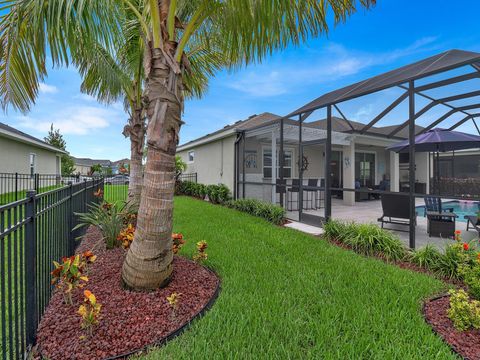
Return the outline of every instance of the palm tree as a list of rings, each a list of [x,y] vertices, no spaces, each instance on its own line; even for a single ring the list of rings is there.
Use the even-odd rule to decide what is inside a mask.
[[[131,25],[132,14],[130,10],[126,16],[130,19],[122,32],[124,35],[122,43],[118,45],[113,54],[95,40],[89,43],[83,43],[81,56],[77,56],[77,66],[83,78],[81,86],[82,91],[97,98],[102,103],[110,104],[123,98],[125,111],[129,114],[129,119],[123,130],[123,136],[130,138],[130,175],[128,191],[128,202],[136,205],[140,204],[140,197],[143,184],[143,171],[142,166],[146,127],[145,120],[145,110],[142,102],[143,84],[144,75],[143,70],[143,41],[140,27]]]
[[[261,60],[274,51],[302,43],[308,38],[327,32],[329,18],[336,23],[344,20],[355,11],[357,4],[369,8],[376,0],[130,0],[40,0],[34,1],[19,0],[8,2],[9,15],[5,16],[0,27],[2,41],[7,50],[0,50],[0,91],[4,104],[10,103],[22,109],[29,109],[27,104],[35,99],[39,80],[44,76],[45,42],[49,45],[54,64],[68,63],[69,56],[76,61],[79,37],[93,38],[109,49],[126,23],[130,21],[125,15],[127,9],[136,15],[134,22],[141,27],[144,44],[144,61],[145,89],[143,98],[148,120],[146,143],[148,150],[135,238],[124,262],[122,277],[127,286],[137,289],[152,289],[166,284],[172,272],[171,230],[172,226],[175,162],[175,154],[179,136],[185,89],[197,95],[206,86],[208,78],[223,67],[233,68]]]

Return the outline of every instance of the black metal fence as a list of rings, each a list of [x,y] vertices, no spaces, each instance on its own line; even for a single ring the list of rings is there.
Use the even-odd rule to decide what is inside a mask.
[[[84,181],[79,177],[63,177],[59,175],[31,174],[13,173],[0,173],[0,205],[7,204],[25,198],[28,190],[35,190],[37,194],[45,192],[66,185],[70,182],[74,183]]]
[[[178,180],[183,181],[188,181],[197,183],[197,173],[185,173],[187,174],[182,173],[179,177]]]
[[[0,207],[0,336],[1,340],[0,351],[0,359],[23,359],[30,346],[34,344],[36,328],[51,296],[53,288],[50,282],[50,273],[53,269],[53,261],[73,254],[76,246],[75,238],[81,235],[82,230],[72,231],[78,222],[74,212],[86,212],[87,204],[97,201],[94,195],[95,190],[103,189],[104,179],[94,179],[67,185],[38,194],[33,190],[29,190],[24,198]]]

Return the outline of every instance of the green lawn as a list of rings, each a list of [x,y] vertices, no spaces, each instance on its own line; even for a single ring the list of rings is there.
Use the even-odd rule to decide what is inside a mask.
[[[285,359],[454,359],[455,357],[424,321],[421,315],[421,300],[445,289],[441,282],[425,275],[403,270],[374,259],[369,259],[331,245],[323,240],[288,229],[277,227],[243,213],[189,198],[179,197],[175,200],[175,231],[185,234],[187,243],[181,254],[189,256],[193,253],[196,241],[207,240],[209,260],[205,263],[222,277],[222,291],[218,300],[205,317],[195,322],[189,330],[166,346],[156,349],[146,355],[146,359],[193,359],[262,358]]]
[[[121,201],[125,201],[127,197],[128,191],[128,185],[118,184],[113,185],[109,185],[105,184],[104,187],[104,200],[111,203],[115,203]]]

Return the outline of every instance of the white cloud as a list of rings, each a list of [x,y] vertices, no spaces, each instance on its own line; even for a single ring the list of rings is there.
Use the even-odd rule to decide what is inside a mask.
[[[276,66],[268,65],[259,65],[255,71],[244,72],[233,77],[235,79],[225,85],[254,97],[265,97],[281,95],[300,85],[316,84],[329,81],[333,81],[345,76],[354,75],[369,67],[389,64],[401,58],[413,55],[417,53],[430,50],[437,37],[426,37],[418,40],[406,47],[382,53],[368,53],[349,50],[339,44],[332,43],[321,51],[313,53],[313,59],[309,56],[308,63],[299,61],[285,65]]]
[[[88,94],[81,93],[77,95],[76,95],[72,98],[77,99],[83,100],[89,102],[97,102],[96,98]]]
[[[41,93],[48,94],[53,94],[58,92],[58,88],[56,86],[50,85],[44,83],[40,83],[39,86],[39,90]]]
[[[287,87],[279,72],[275,71],[272,71],[268,73],[259,75],[258,73],[252,72],[248,73],[237,81],[230,83],[229,86],[234,89],[244,92],[256,97],[264,97],[281,95],[287,92]]]
[[[105,128],[109,126],[110,120],[114,117],[118,116],[113,112],[105,108],[101,108],[88,106],[81,106],[66,108],[46,119],[23,116],[18,118],[19,126],[28,129],[34,130],[43,133],[48,132],[52,123],[54,124],[54,127],[60,129],[62,134],[81,135],[87,135],[97,130]]]

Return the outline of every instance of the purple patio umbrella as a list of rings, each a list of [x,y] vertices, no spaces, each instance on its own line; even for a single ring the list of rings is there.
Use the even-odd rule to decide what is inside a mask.
[[[437,164],[436,169],[435,183],[438,194],[439,192],[440,171],[439,166],[439,152],[453,151],[453,155],[456,150],[462,150],[467,149],[480,148],[480,136],[439,128],[435,128],[415,137],[415,152],[429,152],[436,153],[436,160]],[[409,153],[409,139],[387,147],[387,149],[398,153]]]
[[[435,128],[415,137],[415,152],[442,152],[459,150],[476,148],[480,148],[480,136],[468,134],[461,132],[438,128]],[[409,149],[409,139],[398,143],[388,147],[386,149],[400,153],[408,153]]]

